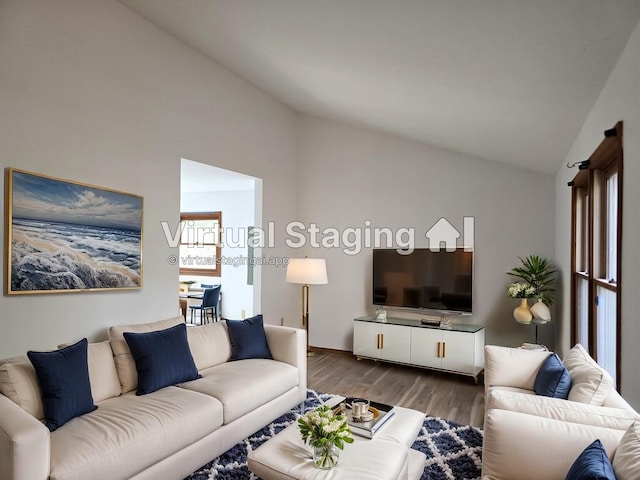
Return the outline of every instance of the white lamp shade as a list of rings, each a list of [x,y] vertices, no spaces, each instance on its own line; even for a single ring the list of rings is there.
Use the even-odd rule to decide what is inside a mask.
[[[302,258],[290,259],[287,267],[286,276],[287,283],[305,284],[309,285],[316,284],[327,284],[328,282],[326,267],[326,262],[324,259]]]

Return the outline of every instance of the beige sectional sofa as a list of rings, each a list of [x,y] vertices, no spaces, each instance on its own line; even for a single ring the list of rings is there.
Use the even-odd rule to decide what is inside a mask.
[[[306,343],[304,330],[268,325],[264,327],[272,360],[259,358],[231,361],[231,344],[225,322],[187,328],[187,338],[193,359],[202,378],[174,386],[168,386],[147,395],[136,395],[137,375],[136,366],[123,336],[124,332],[148,332],[166,329],[184,321],[181,317],[149,324],[111,327],[108,341],[88,345],[89,380],[97,410],[72,419],[51,433],[42,422],[44,412],[35,370],[26,356],[0,361],[0,479],[5,480],[181,479],[304,400],[306,393]]]
[[[534,390],[535,379],[542,365],[552,353],[548,352],[496,346],[485,346],[485,392],[486,408],[483,449],[483,480],[564,479],[576,458],[593,440],[600,439],[615,469],[618,462],[618,471],[626,471],[627,475],[618,478],[640,478],[640,455],[635,463],[624,460],[625,454],[616,455],[624,435],[625,449],[639,452],[640,416],[618,393],[609,374],[600,367],[580,345],[576,345],[562,360],[572,379],[568,400],[537,395]]]

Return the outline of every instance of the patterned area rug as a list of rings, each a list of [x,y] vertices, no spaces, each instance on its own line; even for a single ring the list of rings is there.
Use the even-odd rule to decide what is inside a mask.
[[[443,419],[426,416],[422,428],[412,447],[426,454],[425,469],[421,480],[479,480],[481,476],[481,453],[483,435],[482,431],[475,427],[460,425]],[[247,466],[247,454],[295,421],[301,415],[300,408],[295,408],[250,437],[237,444],[222,455],[189,476],[186,480],[254,480],[258,478],[250,472]],[[308,389],[304,410],[315,407],[334,396],[329,394],[322,394]]]

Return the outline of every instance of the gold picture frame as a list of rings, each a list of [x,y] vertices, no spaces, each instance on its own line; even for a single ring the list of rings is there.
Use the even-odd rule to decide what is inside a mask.
[[[141,289],[142,285],[142,256],[143,196],[8,167],[5,176],[5,214],[6,290],[7,295]]]

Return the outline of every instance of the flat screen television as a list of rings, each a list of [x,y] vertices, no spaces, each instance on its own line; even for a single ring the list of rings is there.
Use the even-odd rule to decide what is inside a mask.
[[[435,251],[421,247],[406,255],[401,254],[395,249],[373,249],[373,305],[397,308],[424,309],[456,313],[470,314],[472,310],[473,276],[473,252],[468,252],[461,248],[451,252],[445,250]]]

